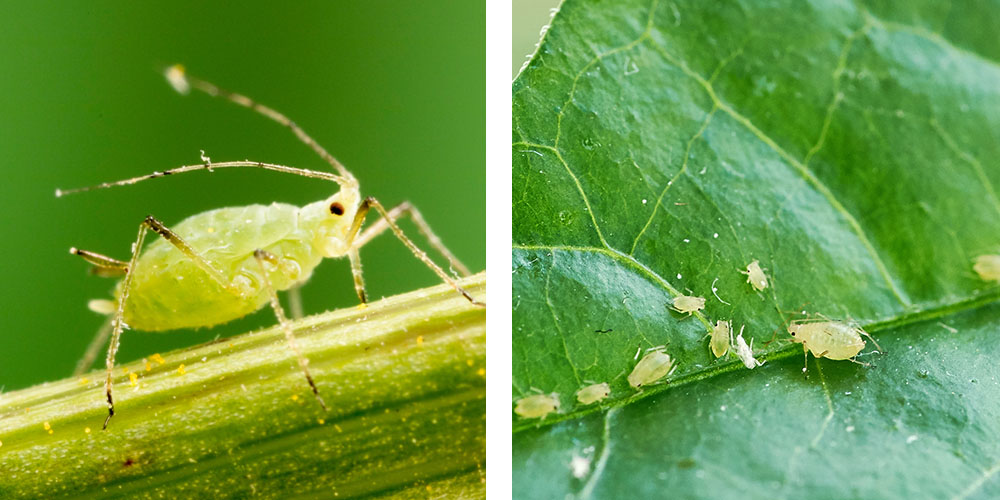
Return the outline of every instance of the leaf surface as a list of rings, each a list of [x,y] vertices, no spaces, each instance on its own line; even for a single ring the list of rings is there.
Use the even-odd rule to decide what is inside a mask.
[[[901,2],[896,5],[824,2],[725,3],[646,1],[603,2],[566,0],[530,64],[514,81],[513,180],[514,401],[537,391],[560,394],[562,409],[541,421],[514,417],[514,496],[544,498],[573,494],[595,498],[675,492],[678,497],[892,498],[904,492],[931,497],[984,497],[1000,494],[998,371],[995,366],[999,289],[971,271],[975,256],[1000,251],[998,92],[1000,45],[988,33],[1000,15],[998,6]],[[799,310],[857,322],[873,333],[886,352],[876,353],[871,344],[860,356],[871,368],[844,361],[809,361],[810,378],[802,377],[801,345],[791,344],[783,326]],[[720,319],[731,319],[767,364],[750,372],[734,357],[713,358],[705,334]],[[636,391],[625,380],[642,351],[662,344],[677,361],[677,371],[664,383]],[[582,406],[573,393],[592,382],[610,382],[611,396],[597,405]],[[706,308],[691,317],[667,309],[678,294],[707,297]],[[772,285],[756,293],[740,270],[758,259]],[[574,479],[568,466],[574,455],[589,462],[589,473]]]

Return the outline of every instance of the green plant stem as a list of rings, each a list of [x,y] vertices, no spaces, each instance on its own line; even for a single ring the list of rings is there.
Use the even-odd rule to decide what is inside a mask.
[[[102,371],[0,395],[0,498],[105,497],[137,498],[330,497],[444,495],[448,497],[482,497],[483,491],[485,436],[485,309],[473,306],[449,287],[443,285],[377,301],[369,305],[325,313],[295,322],[296,337],[329,410],[325,413],[314,398],[278,327],[246,334],[163,355],[118,366],[115,372],[116,414],[105,432],[100,429],[106,413]],[[473,296],[485,300],[485,273],[461,280]]]

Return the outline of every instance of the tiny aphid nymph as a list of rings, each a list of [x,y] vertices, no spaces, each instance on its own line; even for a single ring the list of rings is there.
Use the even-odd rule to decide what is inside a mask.
[[[817,321],[805,320],[792,322],[787,328],[793,342],[802,344],[806,358],[811,351],[816,358],[825,358],[833,360],[850,360],[858,364],[867,365],[853,358],[865,348],[866,342],[860,337],[867,336],[875,344],[877,349],[881,351],[880,347],[870,335],[861,328],[855,324],[841,321],[823,320]]]
[[[748,280],[747,280],[756,291],[760,291],[766,289],[768,286],[768,278],[760,266],[758,260],[755,260],[746,266],[746,271],[739,271],[748,276]]]
[[[309,279],[315,267],[325,258],[348,258],[356,292],[362,306],[367,302],[359,249],[375,237],[389,230],[420,260],[473,305],[483,306],[411,241],[395,222],[402,217],[409,217],[429,242],[459,273],[467,275],[468,271],[443,245],[413,206],[405,202],[388,211],[373,197],[362,197],[358,180],[343,165],[287,117],[240,94],[231,93],[205,81],[186,76],[180,64],[165,71],[168,82],[181,94],[194,89],[248,108],[288,128],[338,172],[323,172],[252,161],[213,162],[202,152],[200,163],[86,188],[56,191],[57,196],[93,189],[127,185],[180,173],[227,168],[257,168],[337,183],[340,189],[329,197],[300,207],[281,203],[222,208],[196,214],[169,228],[150,214],[142,220],[128,260],[120,260],[93,252],[72,248],[70,252],[90,262],[97,276],[121,278],[110,300],[91,301],[91,308],[110,316],[78,366],[78,373],[88,369],[97,351],[111,335],[106,360],[105,392],[108,412],[104,428],[115,413],[112,372],[123,329],[156,331],[213,326],[243,317],[270,304],[288,344],[318,403],[325,408],[304,356],[296,345],[293,329],[279,301],[277,291],[289,290],[295,304],[297,287]],[[362,229],[368,211],[374,210],[381,218]],[[161,237],[144,248],[143,242],[149,230]]]
[[[583,388],[576,393],[577,401],[585,406],[602,400],[609,396],[610,392],[610,387],[608,383],[596,383]]]
[[[647,353],[637,364],[627,378],[631,387],[638,389],[651,384],[666,376],[670,375],[676,368],[675,364],[670,355],[660,350],[654,350]]]
[[[514,412],[518,415],[524,418],[539,418],[543,419],[548,415],[558,411],[560,407],[559,395],[556,392],[551,394],[538,394],[526,397],[518,400]]]
[[[691,314],[696,311],[703,309],[705,305],[706,299],[701,297],[681,295],[673,299],[672,307],[670,308],[680,313],[684,313]]]
[[[735,352],[738,358],[742,361],[746,368],[751,369],[762,365],[765,363],[755,359],[753,355],[753,349],[752,347],[753,341],[752,337],[749,347],[743,337],[743,326],[741,329],[735,339]]]
[[[730,321],[718,320],[711,333],[710,345],[712,352],[716,358],[722,357],[729,351],[731,344],[731,325]]]
[[[995,281],[1000,282],[1000,255],[981,255],[976,258],[973,268],[982,280],[987,281]]]

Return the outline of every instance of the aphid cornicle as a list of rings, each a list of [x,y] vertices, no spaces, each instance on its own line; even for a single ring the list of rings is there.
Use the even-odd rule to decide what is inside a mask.
[[[816,358],[825,358],[833,360],[850,360],[859,364],[868,365],[853,358],[865,348],[866,344],[861,335],[868,336],[880,351],[882,350],[871,336],[857,325],[841,321],[823,320],[817,321],[807,320],[805,321],[795,321],[788,325],[787,329],[794,343],[802,343],[807,363],[808,352],[812,352]],[[803,373],[808,369],[804,366]]]
[[[275,291],[292,289],[305,282],[323,258],[349,258],[356,292],[362,305],[367,301],[358,249],[378,235],[389,229],[413,254],[472,304],[482,306],[401,232],[395,220],[408,215],[433,247],[464,275],[469,271],[444,247],[416,209],[406,202],[388,211],[374,198],[361,196],[358,181],[343,165],[285,116],[246,97],[220,89],[213,84],[186,76],[179,64],[166,70],[167,80],[182,94],[192,88],[246,107],[291,129],[295,135],[337,170],[337,174],[251,161],[212,162],[203,156],[205,162],[91,187],[57,192],[57,196],[80,191],[132,184],[149,179],[187,172],[223,168],[258,168],[336,182],[341,189],[330,197],[301,207],[280,203],[216,209],[189,217],[171,228],[149,215],[142,221],[128,262],[74,248],[70,251],[94,265],[95,275],[121,278],[110,301],[92,301],[92,309],[110,314],[112,318],[92,344],[77,371],[87,368],[110,331],[105,388],[108,410],[105,428],[114,414],[112,371],[122,329],[156,331],[217,325],[249,314],[270,303],[302,371],[320,405],[326,409],[308,368],[308,361],[299,351],[291,328]],[[371,208],[382,217],[362,231],[362,223]],[[162,237],[144,248],[143,243],[148,229]]]
[[[556,392],[551,394],[537,394],[520,399],[517,402],[514,412],[524,418],[539,418],[543,419],[551,413],[558,412],[560,405],[559,395]]]

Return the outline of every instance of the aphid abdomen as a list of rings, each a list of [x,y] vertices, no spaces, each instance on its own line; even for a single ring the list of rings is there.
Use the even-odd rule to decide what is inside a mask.
[[[297,207],[281,204],[271,204],[217,209],[190,217],[174,227],[174,231],[205,258],[243,293],[237,295],[215,281],[193,261],[166,240],[157,239],[144,249],[135,271],[124,318],[125,323],[137,330],[156,331],[217,325],[248,315],[265,305],[269,299],[260,279],[260,268],[252,254],[259,247],[279,257],[278,265],[269,275],[272,285],[280,291],[307,279],[321,258],[313,249],[311,236],[297,226]]]

